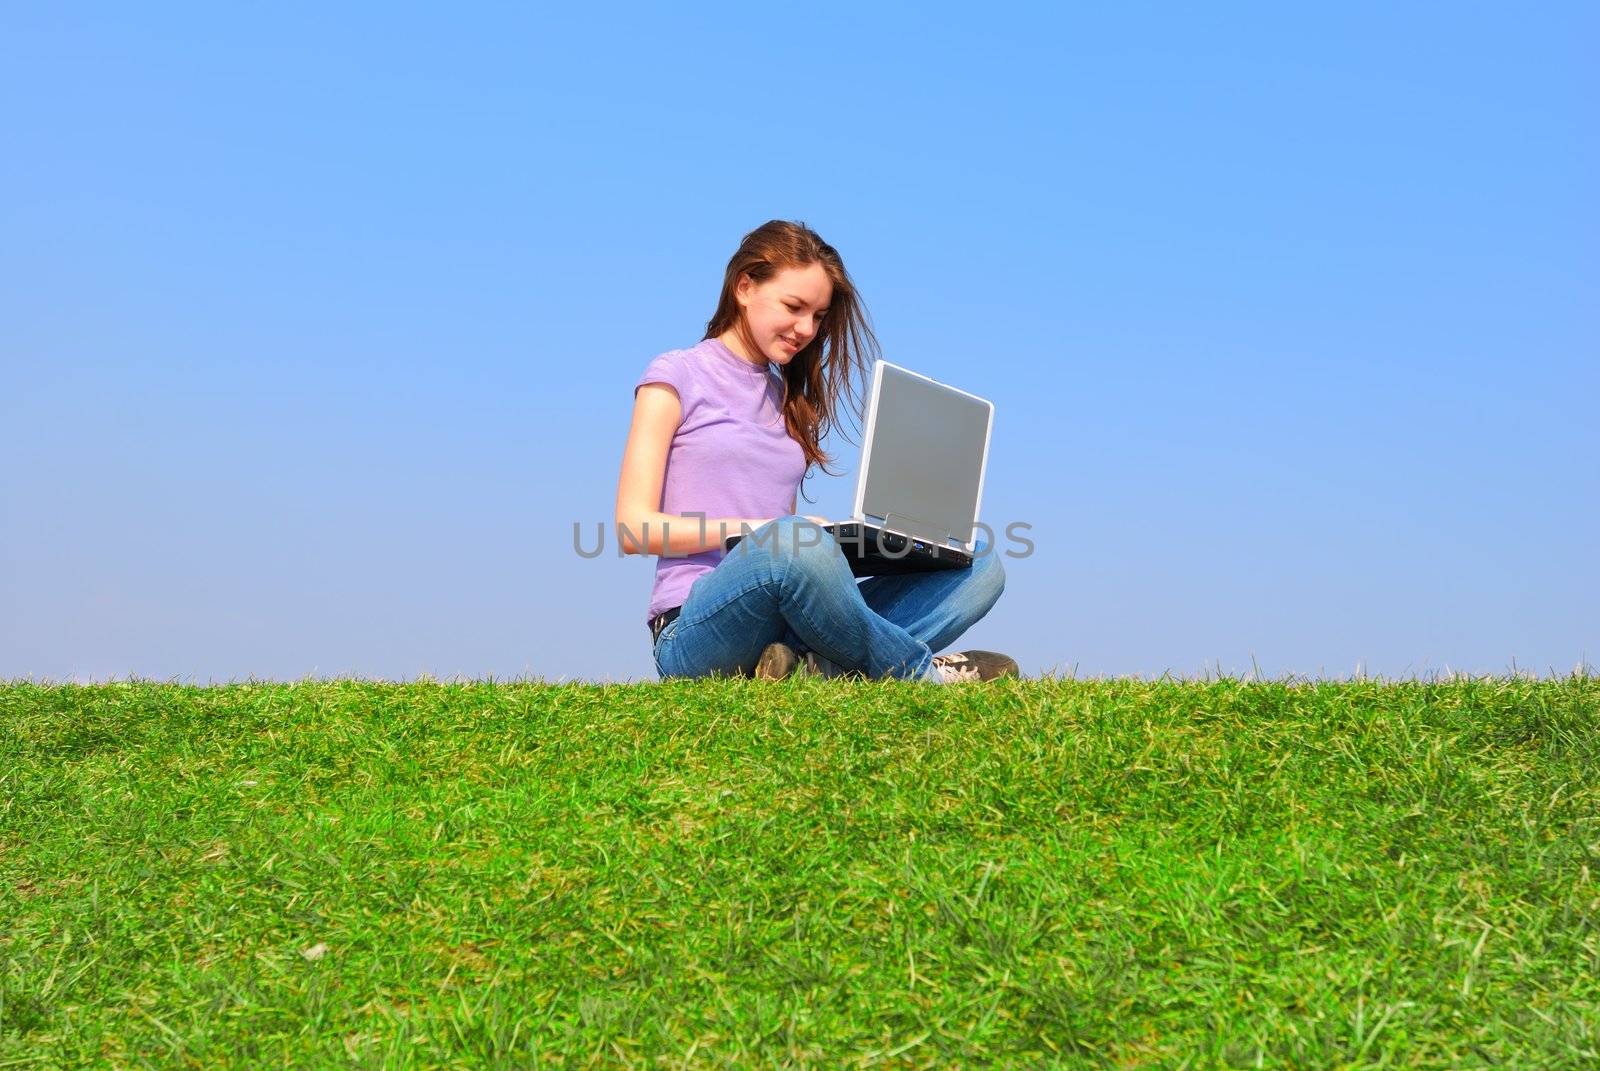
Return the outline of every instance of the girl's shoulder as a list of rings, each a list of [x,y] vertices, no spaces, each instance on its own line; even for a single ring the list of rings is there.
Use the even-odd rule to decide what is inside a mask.
[[[686,365],[696,363],[708,355],[712,340],[704,340],[691,346],[666,350],[655,355],[649,362],[652,365],[659,363],[663,364]]]
[[[686,377],[703,378],[710,374],[717,366],[722,357],[713,340],[707,339],[688,347],[671,349],[658,354],[651,359],[647,366],[647,372],[664,374],[673,372]]]
[[[668,350],[658,354],[651,359],[636,384],[636,388],[647,383],[663,383],[673,387],[685,403],[700,393],[706,375],[705,342],[693,346]]]

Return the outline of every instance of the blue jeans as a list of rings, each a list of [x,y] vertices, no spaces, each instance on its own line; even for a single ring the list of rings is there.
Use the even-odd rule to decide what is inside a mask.
[[[871,577],[858,583],[835,537],[800,516],[790,515],[763,524],[692,585],[678,616],[663,629],[654,646],[655,667],[662,678],[751,674],[764,646],[781,640],[798,651],[813,651],[845,669],[859,670],[871,678],[925,679],[933,676],[932,654],[950,644],[991,609],[1004,589],[1004,572],[999,553],[978,543],[971,568]]]

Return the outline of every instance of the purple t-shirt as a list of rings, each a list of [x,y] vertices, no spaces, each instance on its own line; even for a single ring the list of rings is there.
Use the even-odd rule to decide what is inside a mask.
[[[707,339],[687,349],[668,351],[653,359],[635,386],[658,382],[674,387],[681,404],[681,421],[668,450],[660,509],[666,514],[703,513],[708,522],[719,518],[772,518],[788,514],[806,467],[803,449],[788,433],[782,414],[783,384],[778,375],[741,358],[716,339]],[[647,618],[685,602],[693,582],[713,569],[723,557],[721,547],[689,556],[659,557]]]

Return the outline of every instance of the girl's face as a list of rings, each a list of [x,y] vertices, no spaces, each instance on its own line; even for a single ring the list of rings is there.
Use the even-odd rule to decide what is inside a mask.
[[[743,276],[737,285],[736,296],[743,311],[750,336],[761,356],[780,366],[786,365],[794,355],[811,342],[819,331],[832,297],[832,285],[824,268],[819,262],[800,268],[783,268],[765,282],[757,284],[748,276]]]

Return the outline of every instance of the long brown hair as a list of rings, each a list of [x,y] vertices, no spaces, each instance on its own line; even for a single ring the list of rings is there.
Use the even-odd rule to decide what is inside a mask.
[[[784,366],[784,418],[789,435],[803,447],[808,472],[813,463],[835,476],[826,466],[833,459],[822,451],[820,442],[836,425],[841,397],[859,424],[862,409],[857,384],[880,351],[865,310],[837,251],[803,223],[771,219],[746,235],[728,263],[717,309],[707,325],[705,339],[715,338],[733,327],[751,352],[757,352],[735,294],[741,276],[747,275],[759,285],[783,269],[822,265],[833,287],[829,309],[816,336]]]

